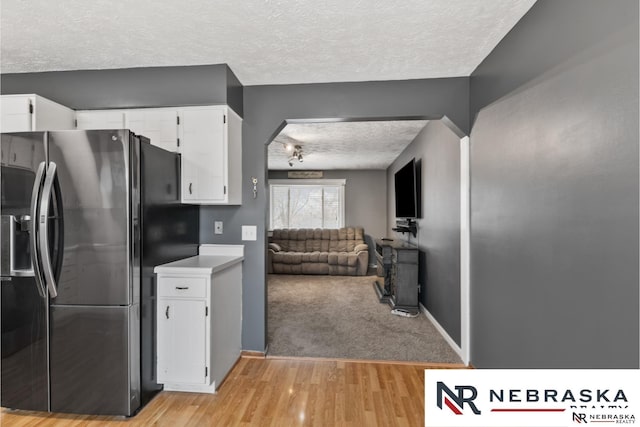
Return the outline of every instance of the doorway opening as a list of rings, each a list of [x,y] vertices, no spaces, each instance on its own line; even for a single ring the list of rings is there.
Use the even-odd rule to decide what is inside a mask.
[[[394,118],[288,120],[282,123],[267,144],[267,159],[269,206],[266,220],[267,262],[269,273],[267,277],[267,339],[269,356],[287,356],[459,363],[468,364],[468,287],[461,282],[468,279],[468,252],[463,234],[467,233],[468,209],[468,148],[466,160],[462,133],[444,117],[402,117]],[[448,275],[458,275],[453,285],[459,288],[454,312],[459,313],[458,330],[452,335],[438,320],[438,313],[431,313],[425,299],[429,242],[420,240],[420,232],[414,237],[392,231],[395,226],[393,179],[395,170],[415,146],[423,145],[430,122],[440,132],[448,132],[447,142],[455,141],[457,180],[458,252],[451,256],[460,268]],[[378,278],[375,240],[383,237],[406,241],[420,250],[420,302],[415,319],[391,315],[391,307],[380,303],[372,285]],[[337,261],[329,262],[328,246],[322,247],[323,231],[308,230],[344,228],[355,236],[360,233],[367,251],[366,272],[338,274]],[[418,224],[430,221],[420,217]]]

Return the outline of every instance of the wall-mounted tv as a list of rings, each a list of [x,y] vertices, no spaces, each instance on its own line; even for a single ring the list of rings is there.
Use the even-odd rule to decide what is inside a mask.
[[[396,218],[420,218],[420,173],[418,165],[414,158],[395,173],[395,206]]]

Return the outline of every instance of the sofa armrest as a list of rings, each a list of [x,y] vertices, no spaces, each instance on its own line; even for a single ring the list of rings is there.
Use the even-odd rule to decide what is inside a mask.
[[[368,251],[368,245],[366,244],[359,244],[355,246],[354,251],[355,252],[357,253],[363,251]]]
[[[357,252],[356,275],[361,276],[366,275],[368,270],[369,254],[365,249],[361,251]]]
[[[282,250],[281,248],[278,244],[274,243],[269,243],[268,245],[268,249],[275,251],[273,252],[278,252]]]

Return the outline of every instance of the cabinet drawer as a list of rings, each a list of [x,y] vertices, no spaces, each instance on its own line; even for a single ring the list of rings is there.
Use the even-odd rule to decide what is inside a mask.
[[[158,282],[158,296],[163,297],[171,297],[206,298],[206,278],[202,277],[159,277]]]

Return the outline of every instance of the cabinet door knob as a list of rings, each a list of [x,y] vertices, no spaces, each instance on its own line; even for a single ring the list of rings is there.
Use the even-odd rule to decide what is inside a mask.
[[[190,288],[188,287],[180,287],[176,286],[176,289],[179,290],[186,290]]]
[[[189,183],[189,194],[192,194],[192,183]]]
[[[167,306],[166,308],[165,315],[168,320],[169,318],[169,314],[170,306]]]

